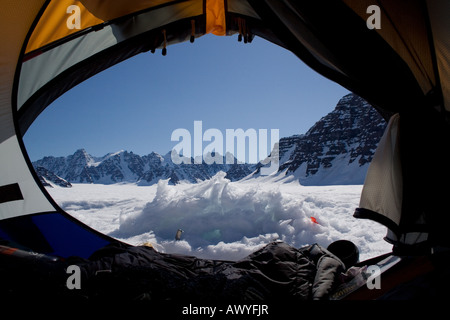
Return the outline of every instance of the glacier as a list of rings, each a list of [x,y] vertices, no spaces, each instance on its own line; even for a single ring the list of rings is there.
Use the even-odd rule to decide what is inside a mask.
[[[362,185],[301,186],[296,179],[288,180],[273,176],[234,182],[227,179],[222,171],[212,178],[195,184],[183,183],[172,185],[166,179],[150,186],[138,186],[134,184],[97,185],[93,184],[73,184],[72,188],[57,187],[47,189],[51,195],[63,209],[76,218],[97,230],[127,243],[135,245],[150,243],[157,251],[193,255],[204,258],[235,260],[242,258],[272,241],[281,240],[298,247],[314,243],[326,246],[335,240],[344,239],[350,240],[358,246],[362,259],[379,255],[390,251],[391,245],[382,239],[386,233],[386,227],[369,220],[354,219],[353,213],[358,204]],[[175,235],[178,229],[183,229],[181,240],[175,240]],[[315,218],[318,224],[312,222],[311,217]]]

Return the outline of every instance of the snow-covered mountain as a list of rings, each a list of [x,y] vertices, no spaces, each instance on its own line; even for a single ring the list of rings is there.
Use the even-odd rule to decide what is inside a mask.
[[[305,134],[288,137],[280,139],[279,146],[280,165],[278,174],[293,175],[300,180],[301,185],[353,184],[362,184],[378,143],[386,127],[386,123],[379,113],[363,99],[353,94],[349,94],[340,99],[334,110],[315,123]]]
[[[93,183],[110,184],[122,182],[128,182],[137,183],[141,185],[148,185],[156,183],[161,179],[169,179],[170,184],[175,184],[181,181],[185,181],[193,183],[209,179],[220,171],[227,172],[226,178],[232,181],[239,180],[252,172],[252,166],[244,164],[224,164],[219,164],[207,165],[206,163],[198,164],[174,164],[169,153],[163,156],[155,152],[142,156],[124,150],[114,153],[110,153],[102,157],[94,157],[90,155],[83,149],[79,149],[72,155],[65,157],[57,157],[49,156],[35,162],[33,164],[35,168],[44,168],[53,173],[73,183]]]
[[[294,176],[304,185],[353,184],[362,184],[369,164],[386,126],[385,120],[365,100],[353,94],[349,94],[341,98],[334,110],[314,124],[305,134],[282,138],[279,142],[279,169],[275,176],[281,178]],[[121,182],[130,182],[142,185],[150,185],[156,183],[161,179],[169,179],[170,183],[175,184],[181,181],[195,182],[209,179],[220,171],[226,172],[226,178],[232,181],[259,176],[259,165],[241,164],[226,164],[226,157],[222,164],[173,164],[170,152],[163,156],[155,152],[142,156],[126,151],[110,153],[102,157],[93,157],[82,148],[71,155],[66,157],[46,157],[33,163],[36,168],[41,167],[72,183],[94,183],[111,184]]]
[[[36,167],[35,169],[43,186],[53,188],[54,185],[67,188],[72,187],[71,183],[60,177],[43,167]]]

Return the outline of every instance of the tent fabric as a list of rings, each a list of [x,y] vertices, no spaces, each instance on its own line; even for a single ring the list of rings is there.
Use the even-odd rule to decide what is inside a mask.
[[[430,21],[434,45],[434,49],[436,56],[436,68],[439,75],[440,85],[438,85],[442,91],[444,101],[445,109],[450,112],[450,38],[448,35],[448,30],[450,30],[450,22],[447,14],[450,10],[450,2],[443,0],[438,0],[436,1],[428,1],[427,3],[430,16]]]
[[[372,3],[367,0],[328,0],[308,1],[278,0],[171,0],[124,0],[107,2],[98,0],[50,0],[16,1],[8,0],[1,3],[0,36],[4,44],[0,50],[0,188],[5,193],[0,204],[0,221],[7,221],[33,215],[63,216],[79,227],[88,230],[101,240],[83,253],[95,250],[100,243],[115,241],[88,228],[63,212],[47,193],[34,172],[21,139],[35,118],[54,100],[87,78],[139,53],[163,49],[172,44],[195,39],[209,33],[220,35],[240,34],[247,43],[256,35],[291,51],[316,71],[366,99],[388,120],[393,116],[393,124],[386,134],[398,139],[381,144],[376,172],[395,172],[395,176],[376,180],[371,173],[365,184],[361,208],[376,214],[365,215],[387,225],[391,241],[412,245],[417,242],[431,246],[450,245],[445,230],[449,222],[445,182],[450,178],[450,170],[444,160],[450,136],[448,113],[450,109],[450,31],[448,15],[450,4],[447,0],[379,0],[375,3],[380,10],[380,29],[368,28],[366,20],[371,16],[366,10]],[[379,192],[368,197],[368,190],[381,190],[386,181],[391,181],[390,194]],[[54,231],[35,224],[41,237],[48,239]],[[68,255],[74,248],[69,246],[58,250],[60,255]],[[67,236],[79,239],[76,231]],[[13,235],[10,228],[9,237],[20,238],[18,234]],[[395,155],[395,161],[387,157]]]
[[[58,45],[46,50],[33,58],[24,62],[22,68],[22,74],[20,78],[18,100],[18,109],[20,109],[24,103],[28,99],[47,83],[65,71],[77,64],[105,50],[139,34],[145,31],[152,30],[175,21],[201,15],[203,9],[202,1],[185,1],[175,5],[175,8],[169,7],[157,7],[152,10],[148,10],[136,17],[130,22],[129,20],[103,25],[100,30],[86,30],[86,32],[79,31],[78,36],[68,41],[63,41]],[[53,36],[52,30],[62,30],[70,35],[72,30],[66,28],[65,21],[61,22],[59,18],[54,25],[51,19],[50,26],[44,30],[52,36]],[[59,14],[54,13],[57,17],[62,16],[63,19],[67,19],[66,11],[62,10],[58,1],[58,4],[56,8],[51,7],[47,9],[58,10]],[[84,12],[89,13],[86,20],[90,20],[92,15],[86,10],[80,12],[80,17]],[[81,20],[84,21],[85,17],[83,15]]]
[[[377,4],[383,12],[382,28],[377,31],[383,38],[403,59],[414,74],[424,93],[441,94],[438,92],[434,93],[435,87],[441,87],[442,93],[443,105],[447,111],[450,111],[449,76],[449,63],[450,59],[449,55],[450,43],[448,32],[450,26],[448,15],[450,4],[447,0],[427,1],[418,0],[408,1],[400,1],[378,0]],[[361,17],[367,19],[367,8],[374,3],[369,0],[345,0],[344,2],[350,7]]]
[[[385,1],[381,0],[376,2],[382,12],[380,25],[383,26],[377,32],[401,57],[405,61],[419,83],[423,92],[429,92],[436,84],[431,55],[431,47],[428,45],[431,40],[427,31],[427,22],[426,17],[423,13],[423,6],[420,0],[406,1]],[[346,0],[345,3],[354,10],[362,19],[368,19],[367,8],[374,3],[369,0],[358,1],[352,0]]]
[[[77,34],[81,34],[91,28],[98,31],[108,24],[112,21],[137,12],[143,12],[157,11],[161,18],[156,20],[168,23],[175,18],[180,18],[179,13],[182,7],[190,7],[195,8],[203,5],[203,1],[147,1],[143,0],[135,1],[128,1],[120,0],[108,3],[100,0],[87,0],[81,1],[64,0],[60,1],[51,1],[45,11],[35,29],[28,43],[26,51],[27,54],[36,50],[40,50],[52,44],[57,45],[57,41]],[[71,25],[73,15],[79,15],[80,26]],[[203,13],[194,9],[194,13]],[[75,11],[79,9],[79,13]]]
[[[379,143],[366,175],[365,184],[362,191],[359,207],[355,213],[355,217],[359,218],[384,219],[388,221],[382,221],[383,224],[389,225],[390,229],[396,231],[400,222],[401,216],[401,201],[402,197],[401,193],[403,189],[402,184],[402,176],[399,145],[399,133],[398,135],[400,115],[398,114],[392,116],[384,133]]]
[[[226,24],[225,9],[225,5],[224,1],[216,0],[207,0],[206,3],[206,33],[211,33],[218,36],[226,36]]]
[[[292,51],[313,68],[332,80],[337,82],[365,99],[384,114],[387,119],[392,115],[404,109],[413,110],[424,104],[425,94],[407,64],[401,57],[380,35],[377,31],[368,29],[366,22],[344,3],[340,1],[323,1],[309,2],[287,1],[272,1],[251,2],[254,6],[258,14],[273,24],[272,28],[278,31],[284,41]]]
[[[16,198],[0,203],[0,219],[4,219],[40,211],[54,210],[36,182],[24,157],[19,138],[16,135],[14,118],[12,112],[12,106],[14,102],[14,80],[21,49],[32,24],[41,7],[38,3],[34,2],[25,8],[20,7],[14,0],[3,3],[1,37],[9,45],[3,45],[1,49],[0,82],[0,166],[1,170],[0,177],[0,187],[4,187],[12,184],[16,185],[22,195],[22,199]]]
[[[8,219],[0,220],[0,238],[13,243],[18,244],[32,251],[65,258],[70,256],[89,257],[97,249],[115,242],[109,240],[108,238],[99,236],[89,228],[76,222],[70,216],[61,214],[58,212],[51,212],[32,215],[27,215],[12,219]]]

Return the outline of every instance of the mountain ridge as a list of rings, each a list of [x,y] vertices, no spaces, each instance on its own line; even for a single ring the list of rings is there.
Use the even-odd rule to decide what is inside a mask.
[[[303,135],[298,135],[280,139],[279,149],[280,157],[280,166],[279,171],[283,171],[287,174],[295,174],[303,185],[324,185],[321,180],[325,179],[334,180],[331,184],[363,184],[368,165],[372,159],[380,139],[383,134],[387,124],[378,112],[362,98],[353,94],[348,94],[339,100],[334,110],[329,113],[318,121]],[[341,171],[347,169],[345,173]]]
[[[238,180],[250,174],[253,166],[249,165],[231,164],[225,164],[225,157],[224,164],[216,164],[208,165],[204,162],[201,164],[181,164],[177,165],[172,162],[170,152],[164,155],[161,155],[155,152],[142,156],[123,150],[113,153],[109,153],[102,157],[94,157],[87,153],[86,149],[78,149],[75,153],[66,157],[58,157],[48,156],[32,163],[35,168],[44,168],[49,171],[62,178],[73,183],[97,183],[108,184],[124,182],[129,182],[136,183],[140,185],[150,185],[156,183],[161,179],[168,179],[170,184],[175,184],[181,181],[187,181],[193,183],[209,179],[219,171],[223,171],[227,173],[226,177],[232,181]]]
[[[350,93],[341,98],[334,109],[315,123],[306,133],[286,137],[279,139],[279,169],[274,175],[281,178],[292,175],[304,185],[349,184],[362,184],[369,164],[386,126],[384,119],[362,98]],[[185,181],[192,183],[209,179],[220,171],[226,172],[226,178],[232,181],[259,177],[262,164],[239,164],[235,158],[234,164],[227,164],[225,155],[223,164],[207,165],[204,161],[200,164],[173,164],[170,152],[163,155],[153,152],[142,156],[123,150],[100,157],[94,157],[84,149],[78,149],[75,153],[66,157],[56,157],[48,156],[32,163],[35,168],[41,167],[70,183],[97,183],[108,184],[124,182],[135,183],[139,185],[150,185],[156,183],[161,179],[167,179],[172,185]]]

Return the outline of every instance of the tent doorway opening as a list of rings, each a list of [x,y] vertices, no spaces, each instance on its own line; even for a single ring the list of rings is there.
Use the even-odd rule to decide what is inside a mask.
[[[8,294],[18,279],[26,286],[13,291],[41,297],[43,286],[32,286],[22,269],[28,264],[16,261],[19,248],[27,250],[25,257],[35,259],[34,251],[52,257],[89,259],[114,246],[150,253],[150,259],[174,257],[145,247],[126,246],[110,236],[136,242],[147,240],[159,250],[188,252],[203,255],[225,256],[278,238],[296,246],[314,242],[323,244],[352,235],[364,244],[373,239],[383,240],[369,224],[359,231],[350,212],[355,207],[354,217],[376,221],[389,230],[385,238],[393,244],[391,256],[397,261],[414,264],[393,269],[393,276],[411,273],[406,288],[383,278],[399,289],[394,297],[447,297],[448,251],[450,243],[447,233],[449,221],[446,182],[450,179],[450,170],[445,162],[450,132],[449,19],[450,2],[444,1],[377,1],[379,24],[371,23],[371,1],[264,1],[246,0],[135,1],[63,0],[36,0],[3,2],[2,36],[8,45],[1,48],[0,124],[0,241],[8,246],[2,255],[10,263],[2,279]],[[359,204],[353,203],[349,183],[317,185],[318,177],[330,179],[330,168],[337,168],[341,178],[347,176],[349,167],[335,165],[344,146],[336,142],[343,138],[355,139],[355,131],[330,130],[331,126],[358,118],[341,114],[346,105],[365,104],[351,93],[342,97],[331,114],[322,118],[303,135],[280,133],[278,176],[252,177],[243,181],[232,181],[222,171],[196,183],[181,183],[180,175],[171,175],[155,184],[154,197],[137,204],[124,196],[152,186],[134,184],[134,192],[116,188],[130,186],[120,177],[133,175],[130,166],[126,171],[114,170],[107,185],[102,158],[112,168],[126,158],[137,166],[150,163],[136,157],[140,151],[126,145],[133,153],[108,149],[105,157],[100,153],[92,157],[82,144],[68,161],[86,165],[71,172],[89,183],[78,183],[83,187],[95,187],[94,178],[110,189],[103,191],[102,201],[76,201],[74,194],[60,198],[73,201],[58,206],[36,173],[22,139],[38,115],[64,93],[93,76],[141,53],[161,50],[164,56],[171,55],[171,45],[198,39],[208,34],[230,36],[238,34],[247,44],[257,36],[286,48],[318,73],[365,98],[389,121],[366,176]],[[265,130],[286,128],[275,123],[227,124],[223,129],[203,115],[189,120],[189,124],[174,124],[175,140],[191,136],[191,144],[176,145],[188,159],[190,149],[204,151],[196,136],[213,138],[217,150],[227,129],[253,128],[262,139]],[[116,226],[111,230],[97,231],[66,213],[69,208],[91,208],[93,202],[96,208],[104,208]],[[230,83],[236,84],[236,78],[217,73],[205,80],[214,88],[195,95],[194,101],[210,101],[215,92],[226,92]],[[352,145],[356,151],[348,153],[353,166],[370,162],[367,152],[373,149],[368,143]],[[288,88],[291,82],[283,78],[282,85],[266,90],[260,85],[255,91],[267,101],[274,88]],[[326,132],[333,142],[318,148],[315,137],[323,137]],[[410,255],[423,255],[434,271],[419,263]],[[286,118],[299,119],[279,107],[271,122],[281,114]],[[144,101],[160,98],[148,86]],[[287,250],[276,250],[280,242],[270,242],[269,251],[276,254]],[[185,262],[197,260],[182,255],[183,272],[191,273],[193,268],[184,268]],[[299,144],[315,157],[305,162]],[[120,99],[111,89],[111,111]],[[247,76],[252,75],[239,64],[240,70],[230,74]],[[372,119],[350,128],[365,128],[376,122]],[[136,75],[152,76],[156,73],[140,68]],[[169,96],[182,97],[181,89],[173,88]],[[242,105],[233,119],[245,119]],[[70,117],[62,133],[80,118]],[[183,89],[194,82],[183,75]],[[428,292],[409,292],[418,284]],[[274,295],[293,291],[280,286]],[[83,94],[71,98],[83,106]],[[128,204],[118,212],[110,211],[118,204]],[[94,108],[90,107],[82,114],[85,121]],[[94,196],[96,189],[85,189],[85,195]],[[246,83],[238,87],[250,96]],[[51,176],[43,168],[43,183]],[[187,163],[186,176],[192,173],[192,165]],[[47,279],[49,269],[45,268],[41,280]],[[64,163],[68,160],[58,158],[55,163]],[[74,131],[90,131],[84,126]],[[87,214],[93,220],[101,215]],[[140,180],[151,181],[151,174]],[[57,156],[72,154],[73,149]],[[173,74],[168,67],[163,74]],[[368,251],[357,243],[362,253]],[[131,85],[124,79],[121,86]],[[124,118],[131,114],[118,112]],[[135,128],[142,128],[135,119]],[[255,234],[244,230],[259,230]],[[28,291],[34,287],[37,295]],[[166,107],[164,114],[173,110]]]
[[[362,259],[388,252],[391,247],[382,239],[386,230],[375,222],[353,219],[352,214],[358,203],[364,177],[358,171],[365,172],[369,163],[360,164],[361,156],[340,175],[341,180],[331,177],[303,184],[303,176],[314,177],[313,171],[286,169],[296,152],[313,153],[318,151],[296,150],[297,142],[322,118],[335,111],[336,104],[350,92],[314,72],[290,52],[260,38],[246,44],[237,40],[238,36],[222,38],[210,35],[196,40],[194,44],[186,43],[169,47],[165,57],[160,52],[139,54],[85,81],[62,96],[46,109],[27,131],[24,140],[28,152],[49,193],[62,209],[94,229],[120,240],[135,245],[147,243],[161,251],[195,255],[199,257],[236,260],[277,238],[297,246],[318,243],[325,245],[342,238],[352,239],[360,248]],[[323,142],[316,132],[316,149],[322,144],[316,159],[337,158],[336,163],[321,162],[318,174],[342,171],[342,166],[349,163],[348,154],[357,149],[350,137],[336,137]],[[274,146],[270,133],[278,130],[282,148],[279,165],[287,167],[265,176],[258,173],[258,163],[269,155]],[[240,130],[244,133],[244,158],[238,160],[239,137],[234,136],[233,163],[225,156],[229,142],[227,132]],[[171,153],[179,145],[190,146],[190,150],[182,149],[193,159],[176,165]],[[340,129],[341,123],[329,122],[324,134]],[[337,118],[356,117],[350,110],[341,110]],[[202,161],[196,162],[200,140]],[[216,161],[205,164],[212,151]],[[261,156],[260,149],[265,142],[267,153]],[[250,161],[256,149],[258,161]],[[190,135],[176,135],[177,129]],[[362,237],[363,230],[374,230]],[[342,148],[334,155],[332,148]]]

